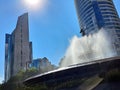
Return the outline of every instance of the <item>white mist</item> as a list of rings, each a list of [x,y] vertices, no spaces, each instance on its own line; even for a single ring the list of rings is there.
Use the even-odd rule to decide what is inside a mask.
[[[109,38],[109,33],[107,33],[104,29],[100,29],[102,30],[98,30],[100,31],[96,33],[91,35],[82,37],[80,38],[76,36],[73,37],[70,42],[70,45],[67,50],[65,55],[64,59],[60,61],[60,67],[64,67],[74,64],[82,63],[91,61],[96,60],[97,60],[110,57],[116,56],[117,54],[115,50],[111,40],[112,40],[110,36]]]

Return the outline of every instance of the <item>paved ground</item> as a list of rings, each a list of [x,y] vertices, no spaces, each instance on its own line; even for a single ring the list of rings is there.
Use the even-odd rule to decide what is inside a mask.
[[[103,79],[104,78],[99,78],[98,76],[94,76],[94,77],[88,79],[79,86],[77,90],[91,90],[96,87],[96,86],[100,84],[101,81],[102,83]]]
[[[99,85],[95,88],[92,90],[120,90],[120,82],[115,82],[117,83],[103,83]]]
[[[95,76],[90,78],[89,78],[86,80],[79,86],[73,88],[65,89],[59,89],[62,90],[91,90],[101,83],[103,79],[98,77],[99,76]]]
[[[84,88],[81,89],[77,87],[69,89],[60,89],[63,90],[120,90],[120,82],[116,82],[118,83],[102,83],[97,86],[93,89],[88,88],[90,89],[88,89],[87,85],[86,88],[82,89]]]

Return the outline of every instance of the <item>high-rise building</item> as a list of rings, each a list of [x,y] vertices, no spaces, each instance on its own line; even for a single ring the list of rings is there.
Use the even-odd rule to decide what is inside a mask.
[[[33,67],[37,69],[40,73],[47,72],[53,70],[57,68],[54,64],[53,66],[50,61],[45,57],[43,58],[34,59],[30,65],[30,67]]]
[[[75,4],[77,12],[78,19],[80,26],[81,30],[80,31],[84,37],[84,35],[87,35],[92,34],[98,31],[102,28],[104,28],[110,32],[114,38],[115,39],[111,41],[114,43],[114,44],[119,54],[120,54],[120,43],[119,45],[120,41],[120,20],[117,12],[113,2],[112,0],[74,0],[75,2]]]
[[[12,76],[16,75],[20,70],[27,69],[29,64],[32,60],[32,42],[29,42],[29,33],[28,18],[28,13],[26,13],[24,14],[20,16],[19,16],[15,30],[11,33],[13,34],[6,34],[5,49],[5,81],[9,80]]]

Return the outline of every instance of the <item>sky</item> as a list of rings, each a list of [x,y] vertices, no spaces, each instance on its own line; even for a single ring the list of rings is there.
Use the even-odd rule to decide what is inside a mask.
[[[27,12],[28,12],[29,16],[29,37],[33,44],[33,59],[47,57],[52,64],[58,65],[59,62],[62,57],[64,57],[64,55],[68,46],[69,46],[70,40],[74,35],[78,35],[76,36],[81,37],[80,32],[79,34],[80,30],[79,25],[74,4],[74,0],[40,0],[46,2],[39,4],[39,7],[35,8],[26,5],[23,1],[24,0],[0,0],[0,49],[1,53],[0,62],[0,82],[3,80],[4,76],[4,68],[5,50],[5,35],[6,33],[10,33],[15,29],[18,17],[19,16]],[[119,15],[120,15],[120,0],[113,0],[114,2]]]

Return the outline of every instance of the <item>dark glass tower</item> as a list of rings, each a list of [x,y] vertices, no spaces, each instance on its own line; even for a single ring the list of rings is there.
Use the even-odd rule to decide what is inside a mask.
[[[32,59],[32,42],[29,42],[29,35],[28,20],[28,13],[26,13],[22,15],[18,18],[17,24],[15,30],[11,33],[13,34],[6,34],[5,49],[5,81],[9,80],[10,78],[11,77],[17,74],[20,70],[24,70],[28,68],[28,63],[30,63]]]
[[[80,26],[81,30],[80,31],[84,37],[84,35],[87,35],[92,34],[96,32],[102,28],[104,28],[114,35],[111,36],[114,37],[114,40],[112,40],[118,52],[119,50],[120,52],[120,43],[119,45],[120,41],[120,20],[117,12],[113,2],[112,0],[74,0],[75,2],[76,9],[77,11],[78,19]]]
[[[7,81],[11,76],[11,71],[12,73],[11,69],[12,65],[12,60],[10,59],[12,59],[11,55],[12,57],[12,53],[10,52],[12,52],[12,48],[11,35],[10,34],[6,34],[5,47],[5,81]]]

